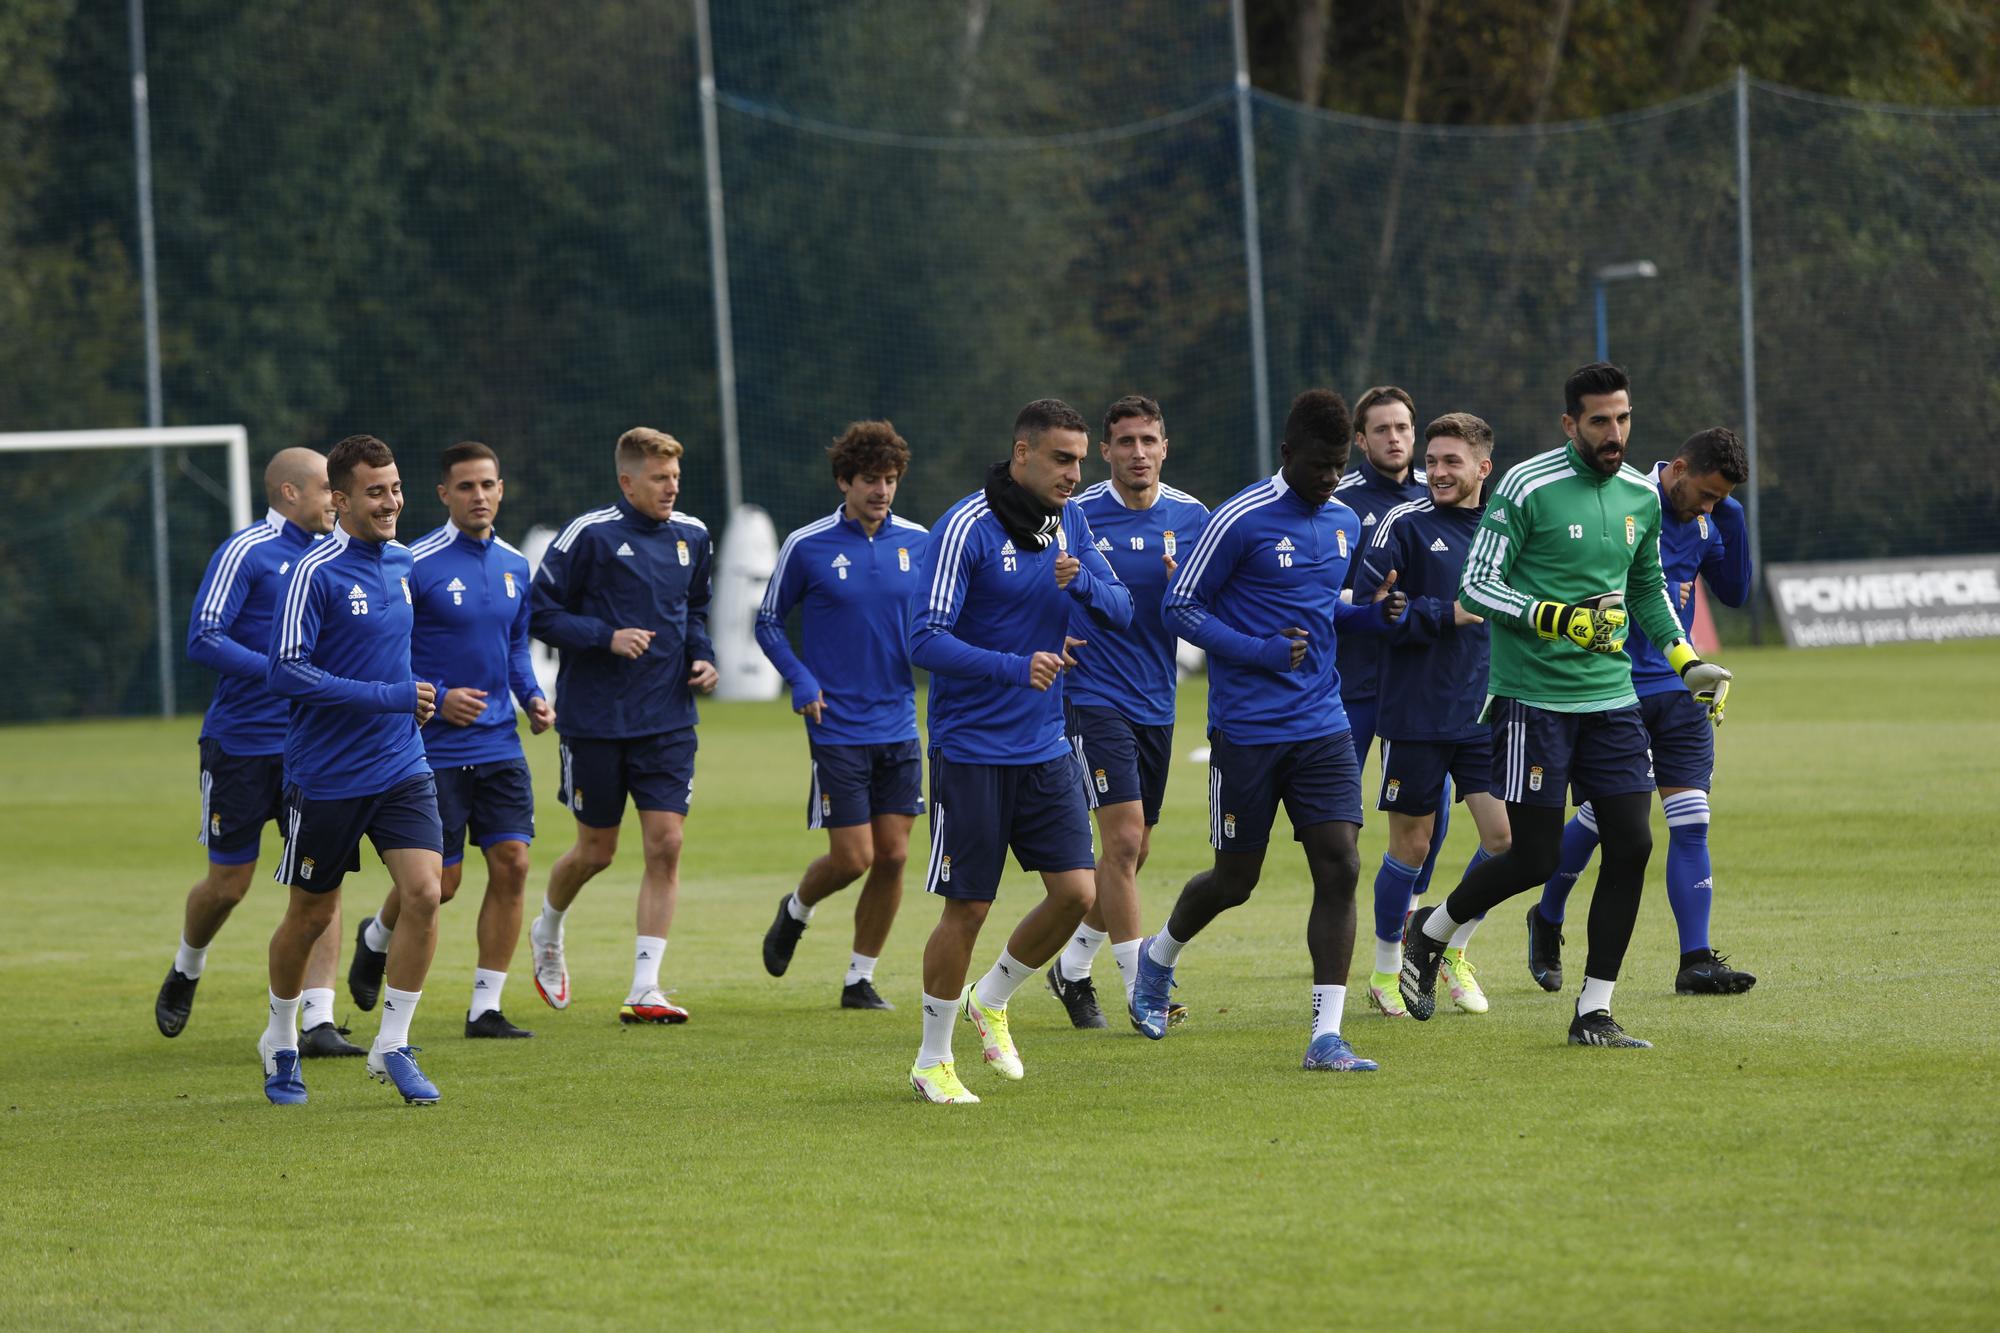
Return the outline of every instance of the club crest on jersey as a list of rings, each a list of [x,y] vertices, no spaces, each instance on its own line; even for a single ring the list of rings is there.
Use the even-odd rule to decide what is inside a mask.
[[[1236,822],[1233,813],[1225,813],[1222,824],[1224,837],[1232,839],[1236,836]]]
[[[1067,553],[1068,549],[1067,537],[1065,528],[1059,524],[1056,530],[1056,543],[1060,552]]]
[[[1539,792],[1543,784],[1543,769],[1539,766],[1531,766],[1528,771],[1528,790]]]
[[[459,578],[454,577],[447,586],[447,591],[451,592],[454,605],[462,605],[465,586]]]
[[[909,572],[911,567],[908,547],[898,547],[898,562],[899,570],[903,572]]]
[[[1100,794],[1108,792],[1108,777],[1105,769],[1100,768],[1095,771],[1094,778],[1096,789]]]
[[[413,604],[413,599],[408,578],[406,576],[399,579],[405,598],[407,604]]]
[[[1344,529],[1336,529],[1336,535],[1338,552],[1340,557],[1345,558],[1349,555],[1349,543]]]
[[[1709,536],[1709,527],[1707,515],[1697,514],[1698,533],[1703,540],[1707,540]]]
[[[1392,779],[1386,783],[1384,794],[1385,801],[1393,803],[1397,800],[1400,790],[1400,780]]]
[[[1636,544],[1636,516],[1628,515],[1624,519],[1626,539],[1629,546]]]
[[[684,567],[690,565],[690,555],[688,545],[685,540],[677,540],[676,545],[678,563]]]
[[[1165,553],[1169,558],[1177,556],[1177,544],[1175,532],[1171,530],[1166,530],[1161,534]]]
[[[503,571],[503,578],[506,594],[509,599],[517,599],[517,592],[515,576],[512,571]]]
[[[851,563],[844,554],[838,554],[834,559],[831,566],[836,572],[839,579],[843,581],[847,580]]]

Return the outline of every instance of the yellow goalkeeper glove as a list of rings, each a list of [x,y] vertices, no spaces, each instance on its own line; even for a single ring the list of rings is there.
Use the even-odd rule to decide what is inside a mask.
[[[1614,607],[1579,606],[1550,601],[1542,601],[1532,604],[1531,620],[1538,635],[1547,640],[1565,639],[1589,652],[1614,653],[1623,650],[1628,633],[1626,612]]]
[[[1669,662],[1688,686],[1697,702],[1705,706],[1712,724],[1719,726],[1723,719],[1725,704],[1733,677],[1730,672],[1716,664],[1702,660],[1687,640],[1679,640],[1668,649],[1667,656]]]

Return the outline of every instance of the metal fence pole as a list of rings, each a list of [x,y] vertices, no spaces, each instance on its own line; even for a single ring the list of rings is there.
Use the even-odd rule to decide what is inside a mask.
[[[1749,78],[1745,66],[1736,70],[1736,147],[1739,200],[1739,266],[1741,345],[1743,367],[1744,443],[1750,471],[1746,509],[1746,519],[1754,579],[1749,600],[1752,643],[1761,644],[1763,637],[1763,614],[1757,584],[1763,573],[1760,504],[1763,476],[1759,468],[1756,375],[1749,118]]]
[[[719,139],[719,130],[709,0],[695,0],[702,128],[710,244],[712,302],[715,325],[726,500],[725,523],[743,503],[737,393]]]
[[[145,62],[143,0],[128,0],[132,111],[141,268],[148,425],[155,430],[163,426],[163,396],[160,351],[149,117],[149,94]],[[166,506],[165,449],[157,446],[149,451],[158,689],[162,717],[171,718],[175,711],[175,666],[168,561],[168,518]]]
[[[1232,0],[1238,139],[1247,278],[1253,389],[1255,400],[1256,458],[1260,476],[1270,475],[1274,469],[1271,422],[1271,406],[1259,210],[1252,117],[1252,91],[1247,60],[1247,41],[1243,0]]]

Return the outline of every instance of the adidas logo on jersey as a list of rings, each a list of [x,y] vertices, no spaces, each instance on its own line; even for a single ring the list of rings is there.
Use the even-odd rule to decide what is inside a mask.
[[[844,554],[837,554],[830,566],[836,571],[840,580],[847,580],[851,563]]]
[[[620,557],[630,557],[635,554],[633,550],[627,542],[622,542],[614,554]]]
[[[1507,512],[1503,506],[1495,506],[1490,514],[1490,518],[1497,523],[1503,523],[1507,521]]]
[[[357,583],[351,587],[348,597],[350,601],[366,601],[367,595]]]
[[[1445,552],[1450,548],[1443,542],[1442,538],[1435,538],[1429,549],[1434,552]]]
[[[1095,548],[1100,551],[1108,552],[1112,549],[1111,544],[1107,538],[1099,537],[1095,543]]]
[[[465,591],[465,586],[459,578],[454,577],[447,586],[446,590],[456,593]]]
[[[1016,555],[1017,551],[1010,538],[1003,545],[1000,552],[1003,556],[1009,556]]]
[[[1288,537],[1281,537],[1277,543],[1275,549],[1280,552],[1291,552],[1295,550],[1294,545]]]
[[[1375,525],[1376,521],[1376,514],[1370,513],[1363,516],[1362,523],[1363,527]]]

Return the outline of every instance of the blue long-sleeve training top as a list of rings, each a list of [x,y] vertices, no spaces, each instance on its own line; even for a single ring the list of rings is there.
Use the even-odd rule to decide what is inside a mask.
[[[532,669],[529,627],[529,564],[523,553],[495,535],[482,540],[471,537],[449,522],[411,544],[414,627],[411,654],[415,675],[434,684],[440,709],[449,688],[471,688],[486,691],[485,709],[471,724],[453,725],[437,714],[422,730],[431,765],[464,766],[519,758],[523,755],[514,707],[543,696]]]
[[[872,536],[843,507],[786,537],[756,619],[756,638],[764,653],[789,684],[794,711],[823,696],[825,707],[820,723],[805,720],[809,737],[819,744],[870,745],[912,740],[917,734],[913,683],[908,654],[909,608],[920,584],[929,534],[923,526],[891,513]],[[786,634],[785,620],[794,607],[802,607],[802,650],[795,654]]]
[[[1732,496],[1722,500],[1711,515],[1699,515],[1683,523],[1676,517],[1661,480],[1666,463],[1657,463],[1651,473],[1663,507],[1658,545],[1667,594],[1684,630],[1691,634],[1695,612],[1693,583],[1699,577],[1722,604],[1735,608],[1744,605],[1751,591],[1753,575],[1744,509]],[[1642,697],[1688,688],[1657,647],[1633,620],[1625,648],[1631,660],[1635,695]]]
[[[1352,606],[1340,600],[1350,563],[1358,556],[1359,519],[1337,498],[1313,509],[1286,484],[1281,473],[1253,484],[1215,509],[1192,553],[1185,557],[1167,595],[1166,613],[1177,633],[1210,654],[1209,726],[1236,744],[1264,744],[1321,738],[1350,730],[1336,669],[1337,626],[1356,632],[1378,632],[1387,621],[1375,605]],[[1289,672],[1290,641],[1281,634],[1286,627],[1304,628],[1310,636],[1304,659]]]
[[[1377,587],[1391,570],[1398,572],[1397,588],[1409,597],[1405,615],[1387,630],[1378,691],[1377,734],[1393,741],[1459,741],[1476,739],[1487,731],[1479,719],[1485,702],[1489,660],[1489,630],[1487,624],[1457,625],[1454,617],[1462,571],[1485,508],[1439,508],[1426,498],[1390,509],[1378,522],[1360,561],[1359,586]]]
[[[1361,524],[1360,541],[1362,549],[1371,541],[1381,521],[1391,509],[1428,497],[1425,472],[1413,467],[1400,484],[1372,467],[1365,458],[1357,458],[1353,469],[1341,478],[1335,493],[1338,500],[1355,511]],[[1382,636],[1354,634],[1341,638],[1335,660],[1344,702],[1355,703],[1375,698],[1381,660],[1387,648]],[[1350,567],[1346,587],[1356,599],[1366,601],[1379,586],[1379,580],[1358,588],[1361,561],[1358,557]]]
[[[640,515],[621,497],[615,504],[583,514],[567,525],[545,554],[531,588],[531,633],[561,651],[557,688],[558,731],[569,737],[614,739],[649,735],[695,727],[699,716],[688,677],[693,661],[715,659],[706,621],[711,595],[711,542],[705,523],[680,512],[663,521]],[[614,631],[629,627],[655,631],[647,651],[634,660],[610,652]]]
[[[295,562],[273,630],[268,677],[270,688],[292,701],[284,751],[286,778],[311,799],[336,799],[381,793],[407,778],[429,771],[415,715],[417,692],[410,654],[413,619],[410,551],[400,543],[365,541],[338,527]]]
[[[1091,624],[1083,608],[1073,608],[1070,635],[1090,641],[1079,657],[1079,666],[1066,675],[1064,689],[1071,704],[1113,709],[1134,723],[1151,726],[1171,725],[1175,719],[1176,681],[1176,632],[1165,620],[1163,603],[1170,576],[1162,556],[1182,560],[1193,547],[1207,518],[1208,509],[1190,494],[1162,484],[1153,504],[1145,509],[1130,509],[1109,480],[1088,487],[1074,497],[1096,533],[1094,544],[1132,594],[1135,609],[1130,627],[1118,632]]]
[[[1046,692],[1028,685],[1032,653],[1062,653],[1073,605],[1087,608],[1091,625],[1120,630],[1132,623],[1132,596],[1094,546],[1094,534],[1082,509],[1072,500],[1066,503],[1056,542],[1040,552],[1016,547],[979,491],[957,502],[933,527],[917,598],[910,605],[909,660],[933,674],[928,709],[931,743],[953,762],[998,765],[1040,764],[1069,752],[1062,711],[1063,681],[1060,675]],[[1057,587],[1053,564],[1067,550],[1081,566],[1067,588]]]
[[[272,625],[293,564],[318,538],[271,509],[262,520],[233,534],[212,555],[194,601],[185,650],[190,661],[216,671],[220,678],[203,722],[202,737],[216,741],[226,753],[244,757],[278,755],[284,751],[290,704],[267,685]]]

